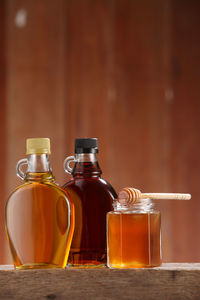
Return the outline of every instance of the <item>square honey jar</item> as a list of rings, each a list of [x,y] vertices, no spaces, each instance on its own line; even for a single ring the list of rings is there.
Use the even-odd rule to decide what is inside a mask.
[[[143,268],[156,267],[161,265],[161,215],[159,211],[154,208],[154,204],[152,200],[148,198],[149,199],[143,199],[130,207],[124,206],[117,202],[114,205],[114,211],[107,213],[107,243],[108,247],[107,252],[107,263],[109,268]]]
[[[138,190],[134,188],[124,188],[119,192],[117,200],[115,200],[113,204],[114,210],[107,213],[107,266],[110,268],[147,268],[158,267],[162,264],[161,245],[161,212],[155,208],[153,200],[159,199],[176,200],[191,200],[191,194],[159,193],[142,193]]]

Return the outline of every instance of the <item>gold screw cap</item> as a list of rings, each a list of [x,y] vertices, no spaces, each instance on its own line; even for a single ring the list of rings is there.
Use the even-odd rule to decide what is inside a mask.
[[[34,154],[49,154],[51,153],[50,148],[50,139],[48,138],[30,138],[26,140],[26,153],[27,155]]]

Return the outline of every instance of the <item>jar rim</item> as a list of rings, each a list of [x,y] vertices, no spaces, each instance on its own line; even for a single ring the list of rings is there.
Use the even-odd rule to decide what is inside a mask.
[[[130,205],[123,205],[116,199],[114,200],[113,205],[114,211],[147,211],[151,210],[154,206],[154,203],[152,199],[150,198],[145,198],[141,199],[137,202],[134,203]]]

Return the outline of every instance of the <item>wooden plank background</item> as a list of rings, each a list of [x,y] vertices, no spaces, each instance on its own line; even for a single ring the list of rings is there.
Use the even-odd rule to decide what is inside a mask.
[[[6,187],[6,181],[7,167],[6,163],[7,155],[6,142],[7,138],[6,133],[6,60],[5,62],[6,56],[6,48],[5,43],[6,39],[5,32],[6,23],[5,10],[5,5],[4,1],[0,1],[0,169],[1,167],[0,178],[1,183],[0,186],[0,229],[0,263],[5,261],[5,249],[4,245],[6,244],[5,229],[5,215],[4,213],[5,209]]]
[[[75,0],[2,0],[0,6],[1,13],[0,42],[2,46],[0,50],[1,96],[1,127],[0,136],[2,141],[1,168],[6,171],[1,173],[1,219],[4,215],[3,208],[7,196],[13,187],[20,183],[15,174],[15,163],[25,155],[25,138],[40,136],[50,137],[52,141],[52,166],[58,182],[62,184],[70,177],[65,176],[62,167],[64,157],[72,154],[74,137],[98,137],[100,149],[99,159],[104,177],[110,181],[117,190],[125,186],[134,186],[145,192],[191,192],[193,197],[189,203],[178,203],[167,201],[158,203],[162,216],[163,261],[200,261],[200,234],[199,201],[200,157],[199,153],[200,107],[200,20],[199,16],[200,2],[195,0],[165,0]],[[0,263],[6,263],[10,261],[7,244],[0,240],[3,244]],[[18,22],[21,13],[22,23]],[[3,231],[3,218],[1,224]]]

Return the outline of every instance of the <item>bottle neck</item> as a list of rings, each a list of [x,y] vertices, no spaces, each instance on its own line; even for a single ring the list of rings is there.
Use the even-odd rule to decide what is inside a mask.
[[[96,154],[94,153],[81,153],[75,155],[75,163],[74,167],[72,171],[72,175],[77,177],[99,177],[102,173],[102,172],[99,166]]]
[[[53,178],[51,167],[50,169],[49,156],[46,154],[30,154],[27,159],[28,165],[27,170],[25,176],[25,181],[35,180],[38,181],[44,180],[49,181],[54,181],[54,176]]]

